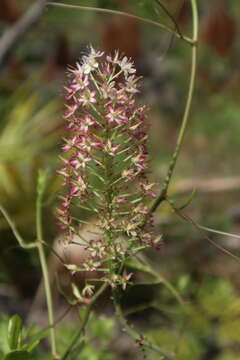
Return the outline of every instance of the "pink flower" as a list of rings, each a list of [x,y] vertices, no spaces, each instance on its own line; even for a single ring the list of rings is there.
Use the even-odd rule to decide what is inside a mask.
[[[86,192],[88,188],[88,184],[86,183],[81,175],[78,175],[77,177],[77,181],[75,182],[72,181],[70,182],[71,188],[70,196],[80,196]]]
[[[78,100],[80,104],[81,103],[84,106],[86,106],[92,103],[93,104],[97,102],[95,96],[96,92],[94,91],[92,91],[88,89],[86,89],[81,95]]]
[[[79,91],[84,89],[88,86],[89,82],[88,77],[87,75],[81,76],[83,75],[79,75],[73,82],[70,86],[65,88],[67,92],[66,97],[67,100],[71,99],[73,95],[74,95]]]
[[[86,125],[91,126],[95,124],[95,122],[91,116],[90,115],[86,115],[84,119],[86,124]]]
[[[64,166],[64,167],[58,170],[57,169],[57,173],[63,176],[68,177],[69,175],[67,171],[68,168],[66,167],[68,166]]]
[[[67,110],[65,114],[65,119],[67,119],[73,115],[77,109],[78,108],[78,104],[74,103],[70,105],[67,105]]]
[[[76,156],[75,156],[70,159],[69,164],[76,170],[78,170],[80,168],[85,168],[87,163],[91,160],[91,157],[80,151],[77,151],[77,152]]]
[[[113,145],[111,141],[112,140],[107,140],[107,144],[104,147],[105,153],[106,151],[109,155],[114,156],[117,154],[117,150],[119,149],[120,145],[121,144],[118,144],[114,146]]]
[[[146,160],[144,156],[142,155],[144,154],[139,153],[134,157],[132,158],[132,162],[136,165],[137,169],[142,170],[144,170],[146,167]]]
[[[140,186],[142,189],[144,193],[145,194],[150,196],[154,198],[156,197],[156,195],[154,191],[152,189],[155,184],[153,183],[148,183],[140,182]]]
[[[123,179],[125,179],[129,181],[131,181],[136,177],[136,173],[135,169],[131,168],[132,169],[124,170],[123,170],[121,175]]]
[[[111,123],[115,122],[115,123],[120,125],[121,124],[128,119],[124,113],[124,108],[115,108],[111,105],[109,105],[107,109],[108,109],[109,112],[108,113],[106,116],[106,119],[107,117],[109,123]]]
[[[127,199],[124,197],[119,196],[119,197],[116,198],[115,201],[120,204],[123,204],[127,202]]]

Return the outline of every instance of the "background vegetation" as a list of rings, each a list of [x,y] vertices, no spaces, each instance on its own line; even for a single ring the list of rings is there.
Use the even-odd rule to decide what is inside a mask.
[[[141,96],[150,107],[152,171],[160,190],[174,147],[187,93],[190,62],[190,47],[180,40],[172,39],[170,35],[155,26],[113,15],[48,6],[38,20],[13,48],[1,69],[0,94],[0,202],[10,213],[23,237],[29,241],[35,239],[35,206],[37,173],[39,168],[47,168],[49,175],[47,193],[44,205],[44,236],[47,243],[52,244],[58,233],[54,213],[59,185],[55,175],[58,164],[59,147],[64,131],[62,116],[63,108],[63,87],[67,65],[72,64],[83,55],[89,43],[108,52],[118,48],[134,59],[139,74],[143,76],[143,89]],[[208,238],[191,223],[173,213],[169,205],[163,205],[155,214],[157,232],[163,234],[164,244],[160,251],[147,254],[158,271],[170,281],[181,296],[182,303],[175,299],[164,285],[143,285],[147,278],[136,273],[137,285],[127,291],[123,305],[129,320],[151,339],[169,351],[175,351],[179,360],[238,360],[240,352],[240,332],[239,263],[211,244],[211,240],[239,255],[239,237],[209,232]],[[198,53],[197,85],[187,134],[171,185],[170,194],[178,205],[185,204],[195,189],[194,197],[183,213],[202,226],[224,232],[239,234],[240,214],[240,181],[238,156],[240,142],[239,103],[239,23],[240,5],[237,0],[227,1],[199,1],[200,15],[200,41]],[[23,338],[35,340],[33,336],[47,322],[44,300],[36,294],[42,276],[35,252],[19,248],[5,220],[0,217],[0,310],[1,314],[0,335],[0,354],[4,354],[10,349],[6,338],[8,317],[18,313],[24,320]],[[136,346],[121,330],[111,317],[113,311],[107,299],[102,299],[91,319],[87,333],[71,359],[111,360],[142,358],[159,359],[154,355],[139,352]],[[125,11],[173,26],[172,22],[156,1],[91,0],[87,1],[69,1],[65,3],[116,9]],[[2,34],[15,24],[33,2],[29,0],[7,0],[0,4],[0,30]],[[174,17],[181,31],[185,34],[191,33],[191,15],[188,1],[161,1]],[[62,351],[72,335],[78,309],[74,306],[58,327]],[[33,349],[34,359],[49,359],[47,342],[42,341],[40,346]],[[68,307],[56,293],[56,312],[60,317]],[[28,329],[32,321],[38,325]]]

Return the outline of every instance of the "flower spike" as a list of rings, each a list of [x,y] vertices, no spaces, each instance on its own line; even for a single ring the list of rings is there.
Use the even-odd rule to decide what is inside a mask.
[[[152,218],[147,209],[146,204],[154,195],[153,184],[149,183],[146,174],[148,169],[147,131],[146,107],[137,105],[135,96],[139,91],[139,79],[133,64],[125,55],[122,59],[117,51],[113,57],[95,50],[91,47],[88,55],[83,57],[69,73],[70,84],[66,88],[66,107],[65,120],[69,136],[61,147],[64,154],[62,167],[58,172],[64,179],[63,183],[64,189],[57,215],[59,221],[67,242],[71,242],[74,236],[81,235],[81,225],[85,223],[86,215],[89,219],[94,218],[94,224],[97,228],[99,236],[97,239],[90,236],[85,248],[89,255],[82,265],[87,271],[93,271],[110,262],[116,267],[125,259],[144,247],[152,246],[154,242]],[[113,286],[120,283],[125,290],[130,275],[125,274],[116,276],[104,274],[103,278]],[[80,209],[84,209],[88,212],[83,215]]]

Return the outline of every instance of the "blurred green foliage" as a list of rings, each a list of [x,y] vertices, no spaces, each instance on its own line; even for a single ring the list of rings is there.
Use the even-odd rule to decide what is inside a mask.
[[[88,12],[49,7],[38,25],[31,30],[15,53],[20,60],[25,61],[25,75],[15,83],[11,71],[1,80],[0,127],[0,200],[14,217],[16,223],[30,235],[34,233],[36,185],[37,172],[39,168],[49,168],[48,201],[55,200],[55,194],[58,184],[55,178],[59,145],[63,131],[61,118],[62,106],[59,91],[63,77],[59,72],[59,79],[52,83],[44,83],[42,72],[45,58],[54,58],[54,47],[58,33],[65,33],[69,41],[69,45],[79,57],[81,45],[91,42],[101,43],[101,30],[107,16]],[[240,348],[240,315],[239,282],[227,273],[229,265],[224,259],[220,265],[215,252],[188,224],[179,225],[169,209],[163,207],[156,216],[159,221],[159,231],[166,233],[165,239],[167,255],[151,255],[158,266],[169,273],[185,302],[184,309],[177,304],[163,286],[153,298],[154,312],[146,319],[140,314],[142,333],[164,348],[176,352],[178,360],[239,360]],[[195,176],[197,178],[238,174],[238,151],[240,142],[238,62],[239,44],[235,44],[235,51],[226,58],[221,58],[205,47],[201,40],[199,55],[198,88],[195,96],[191,122],[178,166],[174,175],[177,180]],[[190,60],[188,47],[176,40],[169,50],[164,42],[165,34],[151,26],[142,25],[142,58],[150,56],[160,71],[153,74],[153,78],[159,76],[156,99],[153,103],[154,112],[151,121],[160,127],[155,130],[154,162],[159,188],[166,172],[166,165],[173,149],[185,100]],[[112,319],[92,314],[90,325],[82,343],[78,344],[72,356],[72,360],[114,360],[118,357],[111,349],[115,334],[115,325]],[[189,211],[191,216],[208,226],[230,231],[233,225],[227,214],[228,207],[239,202],[239,190],[231,193],[199,194],[194,198]],[[6,283],[13,283],[14,276],[8,274],[12,272],[19,276],[16,286],[22,286],[19,278],[28,278],[33,261],[31,257],[20,252],[3,254],[9,261],[9,265],[2,270],[1,278]],[[130,1],[130,9],[132,13],[172,25],[155,1],[143,0]],[[64,323],[58,328],[59,351],[63,352],[72,337],[75,327]],[[9,316],[3,315],[0,322],[0,357],[10,351],[7,339]],[[80,5],[103,7],[122,10],[122,2],[115,0],[83,0]],[[5,220],[0,217],[1,250],[11,243]],[[51,360],[43,341],[33,350],[34,360]],[[54,227],[48,214],[53,212],[50,206],[45,207],[44,225],[48,237]],[[233,0],[228,6],[238,26],[239,2]],[[212,2],[199,2],[203,18]],[[28,337],[37,333],[38,329],[34,326],[22,331]],[[190,20],[180,27],[188,34]],[[171,102],[165,101],[166,94],[170,94]],[[213,266],[210,270],[205,267],[207,261]],[[149,352],[149,359],[159,359]],[[158,58],[168,50],[162,60]],[[143,355],[135,351],[136,358]],[[148,101],[148,94],[144,95]]]
[[[29,356],[29,360],[51,360],[52,358],[48,351],[46,351],[45,346],[42,346],[41,340],[47,336],[49,329],[39,331],[36,326],[32,325],[27,328],[23,328],[22,321],[20,317],[17,314],[10,318],[6,315],[3,315],[0,319],[0,353],[1,359],[8,360],[27,360]],[[116,357],[113,351],[111,351],[111,345],[114,340],[114,320],[104,316],[97,316],[96,314],[92,313],[88,330],[84,337],[79,341],[68,359],[75,360],[116,360]],[[69,325],[61,325],[58,330],[57,334],[58,350],[61,355],[64,352],[71,339],[74,334],[76,329],[74,324]]]
[[[155,342],[169,350],[175,352],[178,360],[192,360],[209,359],[214,355],[216,360],[228,359],[231,353],[231,359],[238,360],[240,345],[239,297],[231,282],[227,279],[207,276],[203,281],[201,285],[196,287],[193,281],[189,281],[182,294],[186,300],[192,291],[192,286],[197,290],[193,292],[195,297],[185,301],[184,309],[175,304],[170,305],[170,298],[166,298],[166,293],[160,292],[158,301],[156,301],[158,311],[158,315],[154,314],[153,328],[147,332],[147,335]],[[179,276],[179,285],[183,280]]]
[[[93,360],[116,360],[116,356],[112,350],[111,352],[111,345],[114,340],[114,319],[104,316],[100,316],[96,314],[92,313],[88,329],[85,335],[73,351],[69,358],[72,360],[77,359],[86,360],[90,359]],[[59,348],[60,354],[64,351],[66,347],[69,343],[72,337],[76,330],[76,326],[62,325],[57,335],[59,340],[61,340],[57,342],[60,344]],[[81,311],[80,314],[81,317]]]
[[[62,129],[61,120],[59,116],[59,102],[54,98],[46,99],[41,91],[34,89],[34,84],[30,81],[22,84],[6,101],[2,102],[0,110],[1,114],[0,133],[0,190],[1,204],[7,207],[12,212],[16,222],[22,225],[31,223],[35,204],[36,181],[38,169],[42,167],[49,168],[50,172],[55,171],[56,155],[56,144],[60,139]],[[1,219],[0,226],[2,227],[6,226],[5,220]]]

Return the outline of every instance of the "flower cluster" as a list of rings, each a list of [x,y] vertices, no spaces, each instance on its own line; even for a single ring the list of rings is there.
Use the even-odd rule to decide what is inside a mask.
[[[89,54],[83,57],[82,61],[69,71],[70,82],[66,90],[66,108],[65,117],[69,134],[62,147],[65,156],[61,158],[64,166],[57,172],[63,176],[64,193],[61,197],[61,204],[57,212],[61,228],[65,233],[66,241],[71,242],[73,236],[78,235],[81,239],[81,227],[88,221],[94,218],[94,240],[89,233],[89,239],[82,239],[89,253],[89,257],[82,266],[87,270],[95,270],[111,261],[117,265],[127,257],[134,254],[143,247],[154,245],[154,238],[152,232],[152,219],[146,205],[149,199],[155,196],[152,189],[153,185],[147,180],[148,162],[146,107],[137,105],[135,97],[139,90],[139,79],[135,74],[135,69],[132,62],[125,57],[121,58],[117,52],[112,57],[91,48]],[[118,276],[117,282],[122,283]]]

